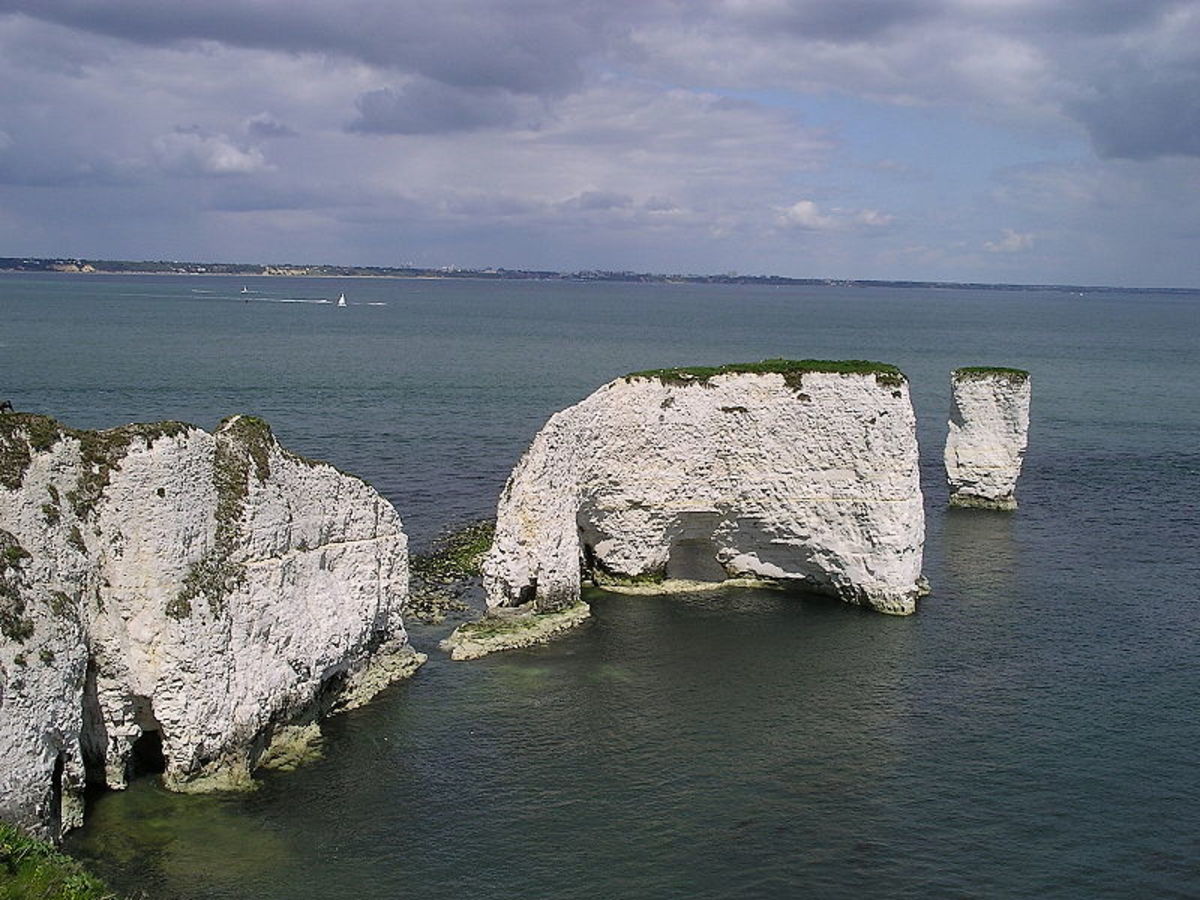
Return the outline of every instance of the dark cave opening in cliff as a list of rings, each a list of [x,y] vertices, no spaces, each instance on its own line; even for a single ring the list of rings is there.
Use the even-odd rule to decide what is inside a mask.
[[[52,775],[52,791],[50,811],[52,832],[56,834],[61,833],[62,817],[63,782],[65,767],[64,753],[59,752],[56,757]]]
[[[166,768],[166,761],[164,753],[161,731],[154,729],[142,732],[131,746],[128,765],[128,778],[132,780],[142,776],[163,774]]]
[[[135,720],[141,732],[131,745],[126,768],[126,775],[129,780],[144,776],[159,775],[166,771],[166,759],[164,754],[161,727],[154,714],[152,702],[148,697],[133,696],[132,701]]]

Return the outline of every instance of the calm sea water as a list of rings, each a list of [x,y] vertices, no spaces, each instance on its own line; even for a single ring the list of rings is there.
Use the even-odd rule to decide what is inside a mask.
[[[149,781],[100,797],[68,846],[123,890],[161,898],[1127,897],[1200,895],[1200,776],[1197,772],[1200,609],[1200,296],[595,284],[0,275],[0,397],[83,428],[174,417],[210,428],[232,412],[265,416],[287,447],[364,476],[397,505],[417,548],[457,521],[490,514],[508,471],[547,416],[628,370],[778,357],[871,358],[900,365],[910,376],[919,422],[928,523],[925,570],[935,588],[914,617],[899,619],[823,602],[752,591],[657,599],[593,595],[594,623],[551,646],[453,665],[432,648],[447,628],[412,628],[430,663],[365,709],[330,720],[324,759],[294,774],[266,776],[251,795],[171,796]],[[1032,436],[1016,514],[948,511],[941,467],[950,368],[971,364],[1019,365],[1035,376]],[[349,309],[320,303],[346,290]]]

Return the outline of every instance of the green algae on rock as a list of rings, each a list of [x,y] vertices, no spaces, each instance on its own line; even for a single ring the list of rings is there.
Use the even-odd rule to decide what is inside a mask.
[[[410,556],[410,589],[404,615],[433,625],[444,621],[448,612],[466,612],[469,608],[463,597],[480,576],[483,559],[490,548],[494,533],[494,521],[489,519],[472,522],[440,536],[428,553]]]
[[[585,622],[590,617],[590,609],[586,603],[579,602],[565,608],[548,612],[525,611],[509,614],[493,611],[481,619],[460,626],[439,645],[442,650],[448,652],[452,660],[466,660],[478,658],[493,652],[526,647],[542,643]]]

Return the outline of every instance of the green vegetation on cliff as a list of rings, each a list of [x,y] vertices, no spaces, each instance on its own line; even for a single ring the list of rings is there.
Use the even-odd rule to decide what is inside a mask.
[[[72,438],[79,442],[81,458],[80,475],[77,484],[66,496],[77,516],[84,517],[91,509],[109,482],[111,471],[120,469],[120,463],[135,440],[142,440],[148,448],[158,438],[176,436],[194,427],[182,422],[135,423],[103,431],[90,431],[68,428],[50,417],[31,413],[0,414],[0,486],[13,490],[19,489],[34,453],[48,451],[63,439]],[[52,495],[54,508],[58,506],[57,490]]]
[[[75,860],[57,851],[49,844],[30,837],[20,830],[8,824],[0,823],[0,897],[4,900],[117,900],[117,896],[97,878],[89,873]]]
[[[22,643],[33,635],[34,627],[33,620],[26,615],[26,603],[21,590],[21,568],[30,555],[11,533],[0,529],[0,634],[12,641]]]
[[[717,375],[736,374],[781,374],[790,388],[800,389],[804,375],[811,373],[860,374],[873,375],[880,384],[887,386],[898,386],[906,380],[904,374],[894,365],[864,360],[798,360],[775,358],[753,363],[733,363],[714,367],[704,366],[668,368],[635,372],[623,377],[627,381],[638,378],[655,379],[669,385],[704,384]]]
[[[1027,380],[1030,375],[1029,371],[1008,367],[969,366],[956,369],[952,374],[956,380],[977,380],[992,377],[999,377],[1018,382]]]
[[[252,470],[259,483],[264,483],[270,475],[269,457],[276,440],[267,422],[254,416],[235,416],[223,420],[216,434],[213,480],[217,496],[215,545],[205,555],[190,566],[179,594],[167,604],[167,616],[180,620],[191,615],[194,601],[204,598],[213,617],[221,614],[227,596],[241,587],[245,580],[245,568],[232,560],[236,549]]]

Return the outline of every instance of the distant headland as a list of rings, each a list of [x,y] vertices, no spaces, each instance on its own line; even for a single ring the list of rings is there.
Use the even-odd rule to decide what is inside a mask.
[[[775,275],[752,275],[729,272],[720,274],[670,274],[601,270],[561,271],[499,268],[350,266],[322,264],[264,264],[175,261],[140,261],[68,258],[0,257],[0,272],[48,272],[82,274],[147,274],[320,277],[365,277],[443,279],[516,280],[643,283],[724,284],[778,286],[817,286],[992,290],[999,291],[1052,291],[1070,293],[1157,293],[1198,294],[1200,288],[1162,287],[1126,287],[1095,285],[1031,284],[786,277]]]

